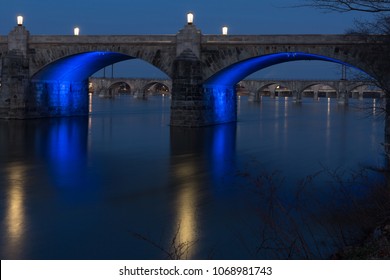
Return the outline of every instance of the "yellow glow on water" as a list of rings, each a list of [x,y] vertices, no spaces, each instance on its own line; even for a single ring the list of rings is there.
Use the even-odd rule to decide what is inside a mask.
[[[8,172],[9,190],[7,200],[7,204],[5,218],[5,224],[8,240],[7,244],[5,249],[8,254],[9,258],[17,257],[17,252],[21,250],[23,240],[24,236],[25,224],[24,193],[24,179],[25,167],[20,165],[16,165],[8,168]]]
[[[195,180],[188,180],[188,177],[196,176],[197,168],[190,160],[189,162],[179,165],[175,168],[176,170],[175,175],[178,187],[176,208],[177,220],[173,230],[174,234],[176,234],[176,238],[174,246],[179,249],[182,259],[191,259],[194,255],[196,250],[197,228],[197,222],[196,211],[198,198],[197,194],[198,190],[198,186]]]
[[[196,186],[187,186],[179,192],[177,212],[178,217],[179,229],[178,236],[177,245],[182,244],[187,244],[185,250],[187,251],[184,256],[184,258],[191,258],[195,252],[196,232],[197,224],[195,212],[196,206],[196,202],[194,199],[196,196]]]

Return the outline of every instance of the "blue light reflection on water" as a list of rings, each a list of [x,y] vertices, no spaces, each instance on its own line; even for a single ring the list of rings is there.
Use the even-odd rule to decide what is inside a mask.
[[[361,112],[337,105],[336,100],[316,102],[304,99],[301,106],[280,98],[264,99],[262,103],[248,103],[245,98],[240,99],[239,123],[192,130],[176,130],[168,126],[169,104],[156,97],[143,102],[126,96],[114,100],[100,99],[93,97],[93,115],[89,118],[1,122],[0,220],[1,258],[84,259],[142,259],[165,258],[156,248],[133,237],[130,232],[138,232],[168,247],[179,222],[181,226],[180,238],[183,242],[197,240],[188,256],[192,258],[207,258],[213,250],[213,258],[265,258],[273,255],[253,255],[258,239],[252,234],[263,227],[259,216],[267,205],[255,204],[261,196],[268,198],[271,194],[250,183],[257,175],[277,170],[287,185],[281,191],[281,203],[292,206],[296,195],[295,182],[308,174],[318,171],[322,166],[354,168],[361,164],[381,164],[381,147],[383,128],[382,121],[364,117]],[[331,202],[332,194],[324,184],[312,191],[325,199],[321,201],[321,206]],[[311,201],[310,213],[325,219],[327,212],[315,206],[318,201]],[[320,228],[314,227],[314,231],[322,238]],[[249,176],[236,176],[242,172]]]

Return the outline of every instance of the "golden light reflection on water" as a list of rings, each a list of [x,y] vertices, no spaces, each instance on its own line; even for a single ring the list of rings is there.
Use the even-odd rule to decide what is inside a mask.
[[[195,253],[197,248],[196,244],[197,238],[197,219],[196,215],[197,193],[198,186],[196,180],[188,179],[193,177],[196,173],[196,167],[193,162],[179,164],[175,170],[175,177],[176,177],[179,189],[177,193],[177,199],[176,208],[177,218],[174,230],[174,234],[177,234],[175,243],[176,248],[180,248],[180,254],[182,259],[191,259]]]
[[[24,179],[26,168],[21,165],[14,165],[7,168],[9,188],[7,199],[7,204],[5,216],[5,224],[7,235],[8,242],[6,242],[5,248],[4,248],[8,259],[17,258],[17,254],[21,250],[24,237],[25,223],[24,195]]]

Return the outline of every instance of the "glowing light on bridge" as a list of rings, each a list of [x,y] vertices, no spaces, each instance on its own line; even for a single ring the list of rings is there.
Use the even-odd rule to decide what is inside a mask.
[[[227,26],[223,26],[222,29],[222,35],[228,35],[228,27]]]
[[[74,30],[74,34],[75,36],[79,36],[80,32],[80,28],[79,27],[75,27]]]
[[[18,26],[22,26],[23,24],[23,16],[19,15],[18,17],[17,15],[17,24]]]
[[[193,23],[194,17],[193,13],[189,12],[188,14],[187,12],[187,23],[190,25],[194,24]]]

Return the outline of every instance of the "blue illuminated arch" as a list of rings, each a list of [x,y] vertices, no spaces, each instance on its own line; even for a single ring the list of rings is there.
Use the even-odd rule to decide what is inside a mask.
[[[29,98],[30,110],[34,116],[40,117],[45,116],[65,116],[88,115],[89,102],[88,95],[88,78],[97,71],[107,66],[124,60],[133,59],[134,57],[114,52],[100,51],[93,51],[76,54],[61,58],[45,66],[32,76],[30,85],[31,91]]]
[[[300,52],[284,52],[282,53],[278,53],[260,56],[251,58],[238,62],[227,67],[218,72],[209,78],[204,83],[206,87],[214,85],[231,87],[235,85],[249,75],[267,67],[278,64],[292,61],[309,60],[317,60],[331,62],[346,65],[350,67],[355,67],[339,60],[338,60],[324,56]]]
[[[134,59],[134,57],[114,52],[95,51],[91,52],[81,53],[65,57],[51,63],[40,70],[32,77],[32,80],[46,80],[69,81],[79,82],[85,80],[97,71],[109,65],[125,60]]]

